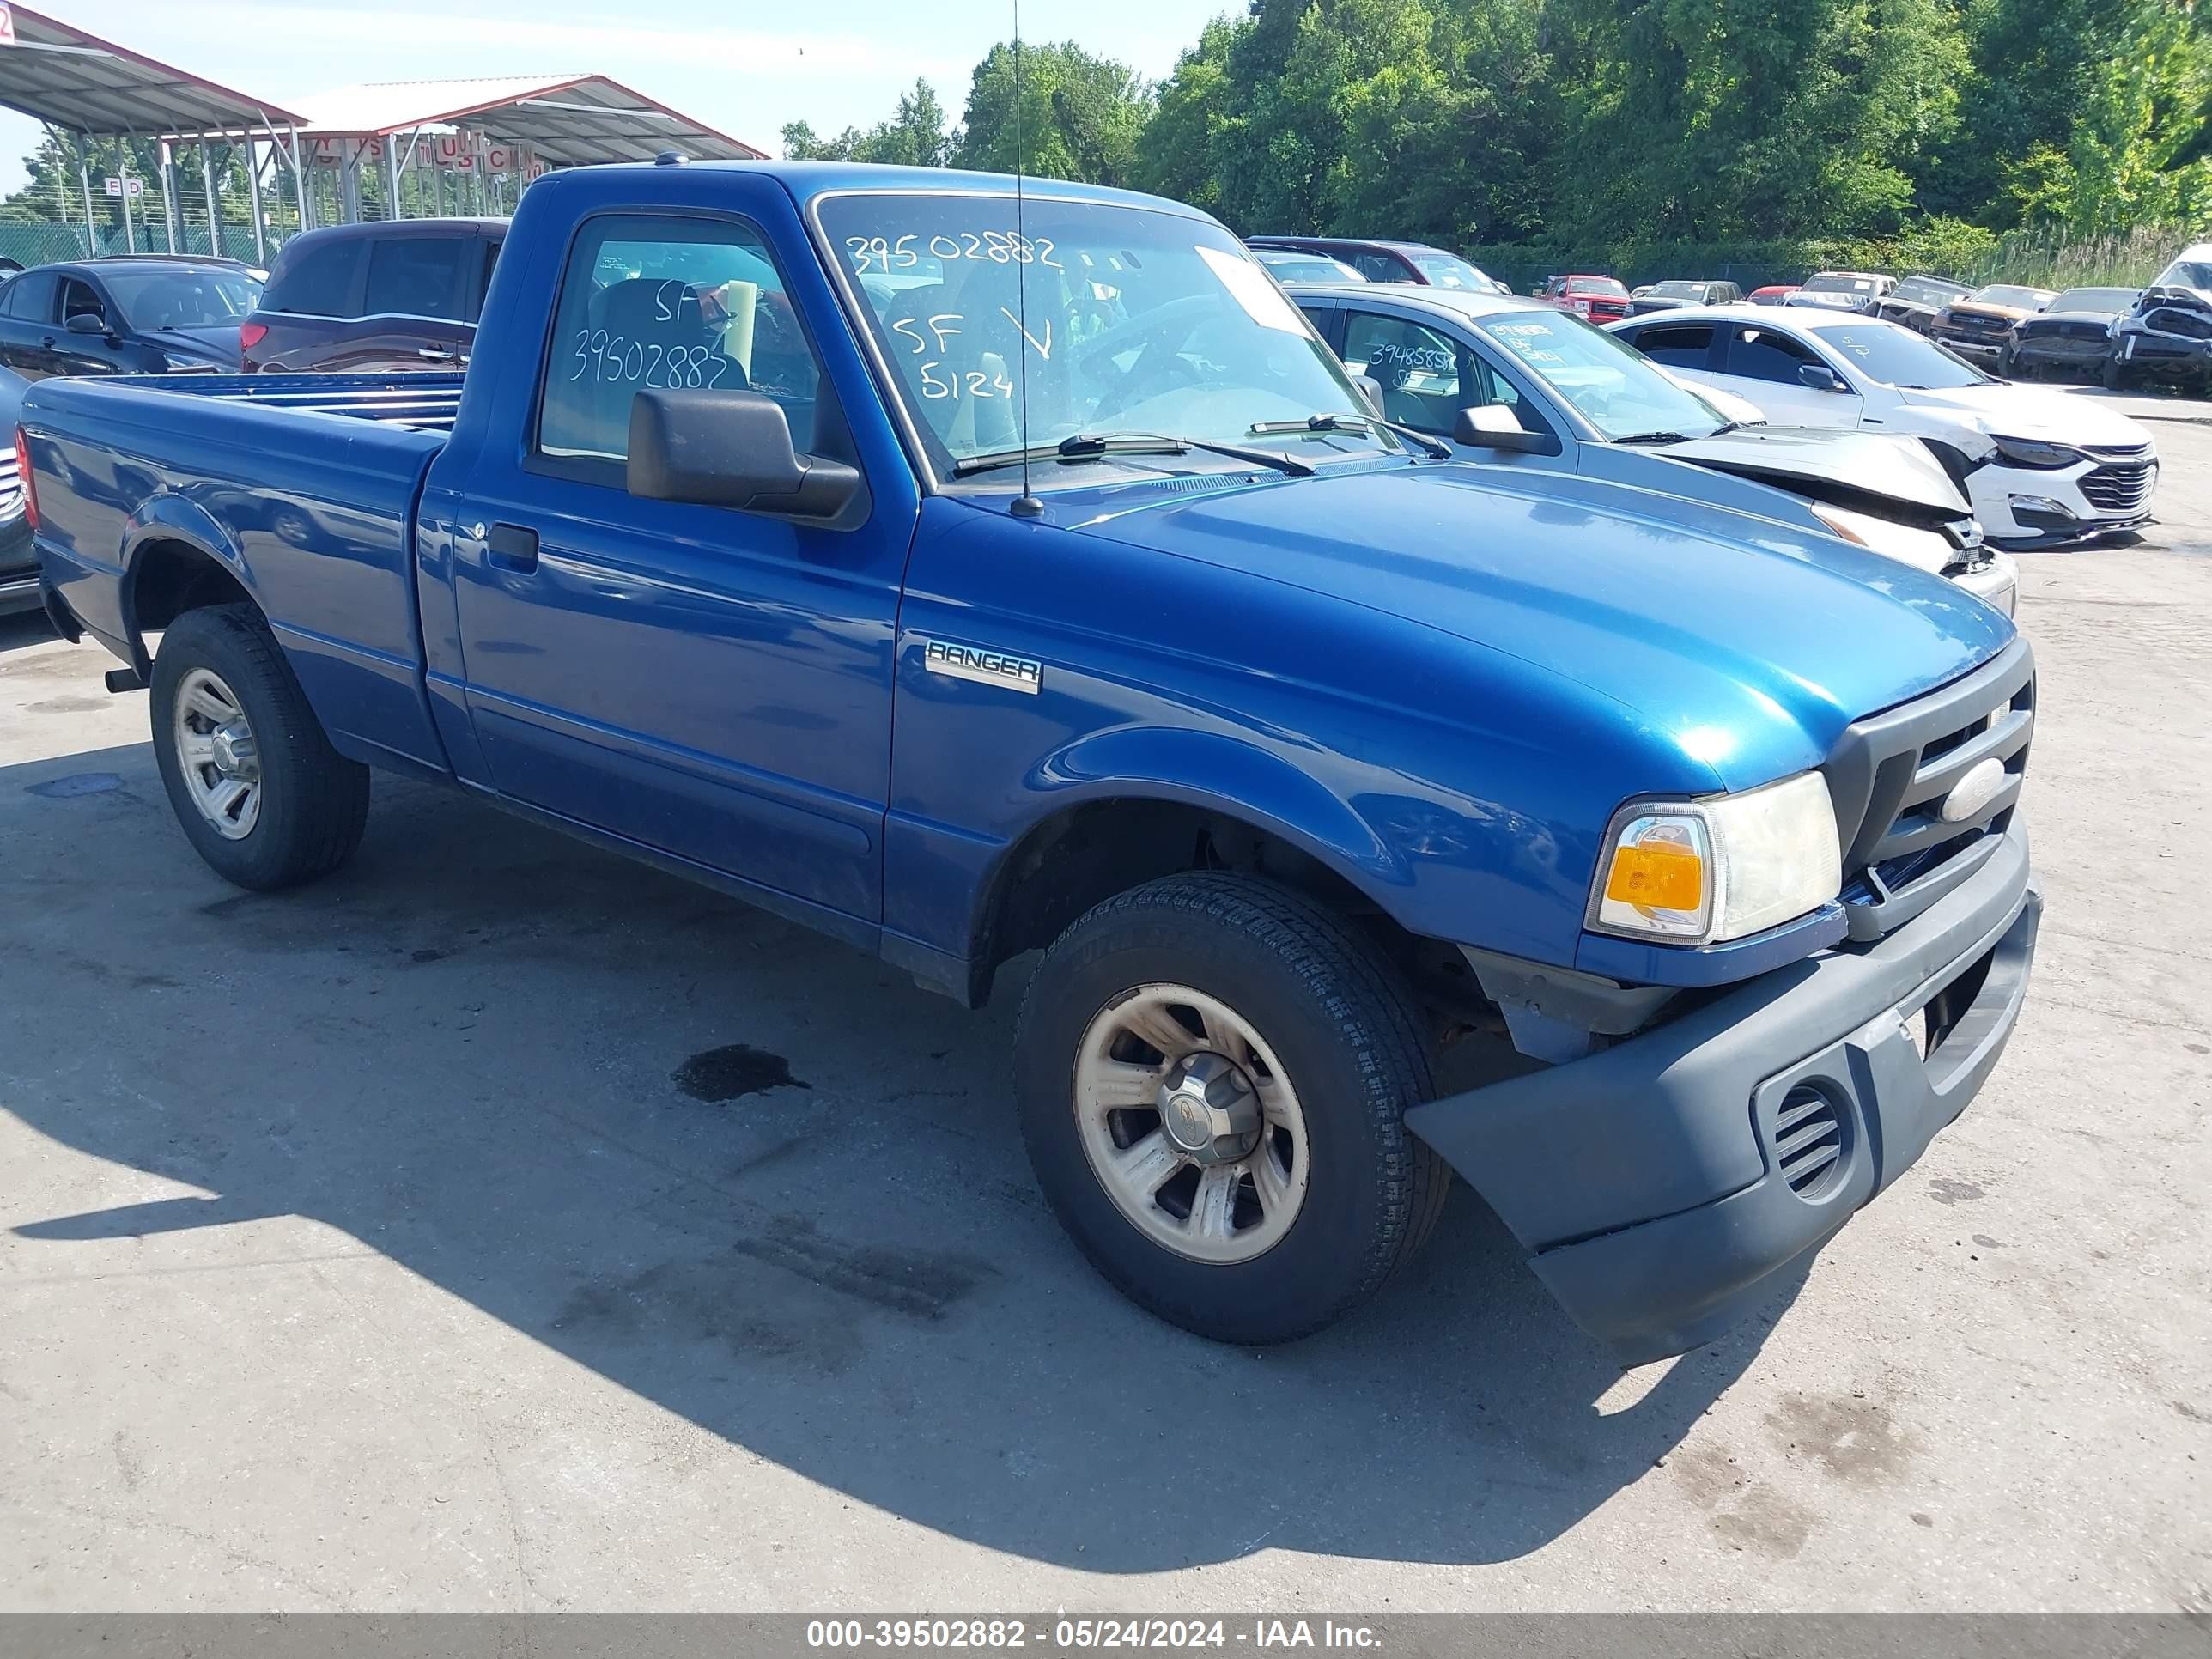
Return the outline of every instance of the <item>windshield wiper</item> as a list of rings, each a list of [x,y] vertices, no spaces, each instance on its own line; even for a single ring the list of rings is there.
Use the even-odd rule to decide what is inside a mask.
[[[1446,443],[1419,429],[1375,416],[1358,414],[1318,413],[1301,420],[1282,420],[1255,422],[1248,429],[1252,435],[1297,432],[1324,433],[1350,431],[1372,431],[1379,428],[1407,438],[1423,447],[1433,459],[1450,459],[1455,453]]]
[[[1677,431],[1664,430],[1629,434],[1613,440],[1614,443],[1621,445],[1671,444],[1692,441],[1690,434]]]
[[[1262,450],[1187,437],[1124,432],[1106,434],[1075,434],[1055,443],[978,454],[956,463],[952,473],[957,477],[1026,461],[1084,462],[1114,454],[1181,454],[1198,450],[1269,468],[1296,477],[1313,477],[1315,468],[1288,456]]]

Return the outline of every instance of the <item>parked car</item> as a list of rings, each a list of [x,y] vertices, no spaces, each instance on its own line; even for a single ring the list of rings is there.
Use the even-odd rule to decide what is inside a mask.
[[[1253,249],[1254,257],[1281,283],[1361,283],[1369,280],[1355,267],[1331,257],[1291,250],[1265,247]]]
[[[22,411],[46,593],[65,634],[92,634],[149,684],[155,755],[184,836],[212,870],[249,890],[328,875],[362,838],[373,766],[444,783],[823,930],[974,1004],[1005,962],[1041,946],[1013,1042],[1008,1119],[1067,1231],[1111,1284],[1167,1321],[1239,1345],[1302,1336],[1371,1296],[1431,1231],[1454,1169],[1480,1189],[1568,1310],[1632,1364],[1700,1346],[1771,1296],[1969,1103],[2020,1018],[2040,910],[2018,805],[2034,717],[2033,656],[2008,619],[1951,585],[1809,532],[1682,529],[1632,487],[1425,459],[1377,422],[1323,342],[1227,230],[1196,210],[1126,192],[931,171],[774,162],[556,170],[524,195],[451,434],[392,419],[377,376],[325,376],[329,413],[280,402],[313,376],[40,384]],[[1496,1043],[1493,1073],[1443,1093],[1433,1070],[1443,1039]],[[307,544],[239,530],[261,500],[307,508]],[[1117,261],[1142,282],[1037,281]]]
[[[2212,243],[2191,247],[2165,270],[2132,309],[2114,323],[2112,349],[2102,366],[2103,382],[2109,390],[2152,381],[2185,385],[2212,398]]]
[[[1939,312],[1948,304],[1965,297],[1970,290],[1966,285],[1928,276],[1915,275],[1902,278],[1893,290],[1877,301],[1876,313],[1887,320],[1895,322],[1924,334],[1929,331]]]
[[[1787,306],[1832,309],[1871,316],[1876,314],[1881,301],[1896,289],[1896,279],[1880,273],[1831,270],[1815,273],[1783,301]]]
[[[2011,340],[2014,325],[2024,318],[2039,312],[2057,297],[2055,291],[2014,284],[1993,284],[1977,289],[1965,298],[1950,301],[1939,311],[1928,332],[1931,337],[1961,356],[1994,365]]]
[[[237,262],[178,256],[122,256],[33,267],[0,284],[0,365],[33,380],[57,375],[234,372],[240,366],[240,326],[258,300],[262,286]]]
[[[1995,442],[1996,459],[1970,473],[1968,494],[1989,540],[2008,550],[2061,544],[2137,526],[2148,521],[2159,463],[2149,433],[2126,416],[2086,398],[1997,381],[1929,339],[1898,325],[1847,313],[1787,308],[1753,319],[1732,309],[1675,313],[1616,325],[1613,331],[1640,347],[1652,327],[1676,329],[1667,359],[1678,372],[1753,399],[1780,422],[1917,435],[1932,445]],[[1703,368],[1693,367],[1701,343],[1688,331],[1708,325]]]
[[[424,219],[376,222],[327,227],[295,236],[279,252],[266,289],[241,332],[245,372],[392,372],[451,369],[465,364],[472,348],[476,323],[507,228],[504,219]]]
[[[1244,239],[1251,250],[1292,251],[1322,255],[1350,265],[1368,281],[1409,283],[1477,291],[1495,290],[1499,285],[1468,261],[1445,250],[1418,243],[1320,236],[1258,235]]]
[[[1668,280],[1632,290],[1630,315],[1696,305],[1716,305],[1736,302],[1744,297],[1740,287],[1730,281]]]
[[[1549,277],[1540,296],[1553,307],[1594,322],[1610,321],[1629,314],[1632,302],[1626,287],[1616,278],[1606,276],[1572,274]]]
[[[0,456],[0,617],[40,607],[41,603],[37,554],[21,483],[20,451],[12,446]],[[0,417],[17,416],[28,382],[12,371],[0,368]]]
[[[2133,289],[2084,287],[2061,291],[2044,310],[2018,320],[1996,358],[1996,372],[2002,378],[2033,378],[2045,373],[2069,373],[2089,379],[2098,379],[2114,354],[2115,323],[2135,307],[2143,291]]]
[[[1761,306],[1779,306],[1787,302],[1790,296],[1798,291],[1796,287],[1784,284],[1762,286],[1753,289],[1747,297],[1748,303]]]
[[[1288,290],[1350,369],[1376,384],[1385,416],[1447,442],[1464,456],[1512,470],[1607,479],[1674,499],[1661,510],[1686,525],[1707,529],[1736,514],[1838,537],[1960,585],[2010,615],[2018,579],[2012,558],[1988,549],[1962,489],[1925,446],[1908,438],[1745,425],[1698,393],[1759,413],[1714,387],[1687,388],[1626,342],[1534,300],[1461,294],[1395,285],[1370,285],[1356,293],[1315,286]]]

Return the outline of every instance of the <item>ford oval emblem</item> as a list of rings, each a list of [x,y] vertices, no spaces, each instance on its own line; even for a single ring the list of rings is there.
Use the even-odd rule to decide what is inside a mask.
[[[2002,762],[1993,756],[1976,763],[1960,778],[1939,805],[1938,817],[1945,823],[1962,823],[1979,816],[2003,787],[2008,778]]]

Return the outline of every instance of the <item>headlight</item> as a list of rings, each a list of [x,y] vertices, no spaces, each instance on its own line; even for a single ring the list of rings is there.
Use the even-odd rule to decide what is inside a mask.
[[[1993,435],[1993,440],[2001,458],[2014,465],[2033,469],[2051,470],[2072,465],[2086,458],[2079,451],[2069,446],[2044,441]]]
[[[1939,574],[1957,556],[1952,544],[1941,533],[1816,501],[1807,502],[1810,511],[1837,536],[1875,552],[1934,574]]]
[[[1759,789],[1696,801],[1635,803],[1615,816],[1589,908],[1589,926],[1600,931],[1678,944],[1701,945],[1742,938],[1794,919],[1836,897],[1840,889],[1840,850],[1831,795],[1820,774],[1809,772]]]

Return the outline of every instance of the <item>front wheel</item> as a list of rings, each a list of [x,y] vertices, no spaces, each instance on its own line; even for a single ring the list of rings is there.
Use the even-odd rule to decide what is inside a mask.
[[[365,825],[369,789],[367,769],[336,753],[262,617],[250,605],[232,605],[191,611],[177,619],[162,637],[150,690],[152,735],[158,766],[179,823],[199,854],[219,874],[240,887],[266,891],[313,879],[339,867],[356,849]]]
[[[2016,356],[2012,348],[2008,345],[2000,349],[1996,366],[1996,373],[1998,378],[2009,380],[2016,377]]]
[[[1074,923],[1048,951],[1025,997],[1017,1038],[1018,1112],[1034,1170],[1060,1221],[1102,1275],[1141,1306],[1198,1334],[1240,1345],[1283,1342],[1323,1327],[1373,1293],[1419,1248],[1449,1192],[1449,1168],[1403,1126],[1403,1112],[1431,1093],[1431,1056],[1411,992],[1380,951],[1322,905],[1273,884],[1230,875],[1195,874],[1158,880],[1106,902]]]
[[[2100,380],[2104,389],[2112,392],[2123,390],[2125,385],[2125,373],[2120,360],[2115,356],[2107,357],[2102,364]]]

